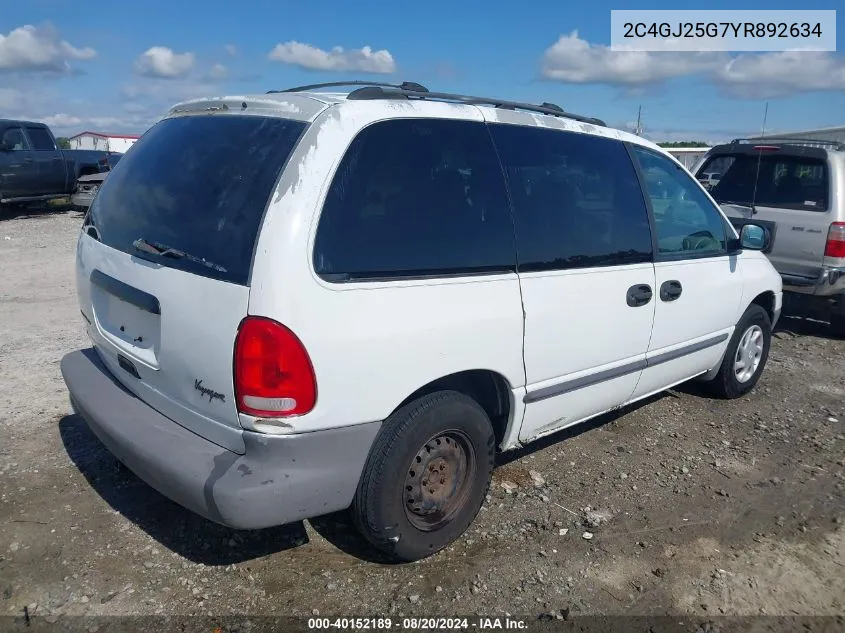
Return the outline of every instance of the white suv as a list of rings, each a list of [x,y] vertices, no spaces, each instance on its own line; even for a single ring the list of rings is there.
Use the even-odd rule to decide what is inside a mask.
[[[497,451],[505,451],[698,376],[724,397],[738,397],[754,387],[766,363],[771,330],[781,311],[781,280],[764,255],[766,229],[749,223],[739,237],[708,194],[678,162],[652,143],[548,104],[541,106],[430,92],[417,84],[379,85],[335,95],[313,86],[265,95],[208,99],[181,103],[142,137],[110,174],[90,207],[77,246],[78,300],[94,347],[66,355],[61,366],[74,408],[113,454],[153,488],[204,517],[233,528],[263,528],[349,508],[366,539],[398,560],[417,560],[441,549],[465,532],[485,499]]]

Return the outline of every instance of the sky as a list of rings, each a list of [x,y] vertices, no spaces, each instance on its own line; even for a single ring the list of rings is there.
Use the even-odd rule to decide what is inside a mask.
[[[657,141],[698,140],[716,142],[760,132],[767,102],[767,133],[845,124],[845,8],[837,13],[838,52],[739,53],[615,52],[610,50],[610,10],[621,7],[603,2],[555,3],[479,2],[475,0],[411,2],[232,0],[123,0],[111,3],[81,3],[77,0],[5,0],[0,17],[0,117],[45,121],[60,136],[88,130],[107,133],[141,133],[176,102],[202,96],[253,94],[309,83],[358,79],[394,82],[416,81],[433,90],[540,103],[553,102],[572,112],[602,118],[611,126],[632,129],[640,106],[645,136]],[[836,9],[837,2],[750,2],[738,7],[734,2],[710,0],[707,9]],[[679,6],[671,2],[652,2],[644,8],[665,10]]]

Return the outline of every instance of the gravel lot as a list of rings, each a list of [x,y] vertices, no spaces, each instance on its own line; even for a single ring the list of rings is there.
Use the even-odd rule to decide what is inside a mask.
[[[845,609],[845,341],[832,339],[818,323],[785,317],[779,327],[765,374],[755,391],[740,401],[713,401],[689,385],[549,439],[517,455],[507,455],[496,472],[488,500],[467,536],[429,560],[409,565],[386,565],[356,537],[343,514],[256,533],[231,531],[198,518],[157,494],[115,461],[70,410],[58,363],[63,354],[87,344],[75,296],[72,260],[81,219],[78,213],[47,210],[0,217],[0,562],[0,614],[71,615],[203,614],[396,615],[518,614],[531,617],[568,610],[571,614],[842,615]]]

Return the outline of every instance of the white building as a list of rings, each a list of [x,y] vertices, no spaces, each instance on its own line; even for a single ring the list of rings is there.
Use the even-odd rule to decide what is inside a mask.
[[[845,126],[837,126],[839,127],[820,128],[802,131],[779,133],[773,133],[762,136],[752,137],[748,140],[757,141],[768,139],[788,140],[791,139],[807,139],[838,142],[845,144]]]
[[[126,152],[139,137],[135,135],[115,135],[86,131],[69,138],[70,149],[97,150],[120,153]]]
[[[688,171],[692,171],[693,168],[711,147],[673,147],[669,148],[665,148],[667,152],[674,156]]]

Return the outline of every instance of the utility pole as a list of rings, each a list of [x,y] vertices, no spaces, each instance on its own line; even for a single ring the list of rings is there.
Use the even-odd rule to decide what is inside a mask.
[[[638,136],[642,136],[641,115],[641,104],[638,108],[638,112],[637,123],[635,133]]]

